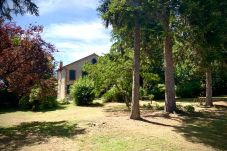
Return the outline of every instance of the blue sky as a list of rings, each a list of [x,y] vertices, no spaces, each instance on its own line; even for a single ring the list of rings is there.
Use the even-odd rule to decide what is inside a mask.
[[[14,17],[14,21],[19,25],[26,28],[30,24],[44,25],[44,31],[42,36],[46,41],[51,43],[55,45],[59,52],[54,54],[56,61],[62,60],[64,64],[69,64],[69,63],[93,53],[100,55],[108,52],[111,45],[110,41],[111,37],[110,29],[106,29],[103,25],[101,20],[96,11],[98,4],[99,0],[38,0],[34,1],[39,8],[39,15],[38,17],[27,14],[28,15]]]

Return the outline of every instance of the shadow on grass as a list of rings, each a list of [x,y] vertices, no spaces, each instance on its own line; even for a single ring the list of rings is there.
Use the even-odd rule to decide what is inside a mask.
[[[74,104],[75,106],[82,107],[103,107],[104,105],[104,104],[97,102],[93,103],[84,105],[78,105]]]
[[[186,139],[194,143],[202,143],[208,146],[210,146],[216,149],[223,150],[227,150],[227,145],[226,141],[227,135],[227,110],[218,110],[210,112],[204,111],[206,112],[199,113],[193,116],[187,116],[184,120],[184,122],[183,127],[176,127],[175,130],[177,133],[181,133]]]
[[[180,126],[177,126],[166,124],[161,123],[152,121],[142,118],[140,119],[139,120],[143,122],[152,124],[166,127],[172,127],[177,128]]]
[[[59,105],[61,104],[58,105],[55,107],[47,109],[39,110],[33,112],[46,112],[60,110],[64,110],[65,109],[67,105]]]
[[[188,102],[189,103],[197,102],[196,98],[176,98],[176,102],[177,102],[181,103],[179,102],[186,103]]]
[[[213,106],[218,109],[223,109],[227,110],[227,106],[226,105],[222,105],[216,104]]]
[[[19,109],[17,108],[0,108],[0,114],[10,113],[19,111]]]
[[[90,107],[103,107],[105,105],[103,104],[98,102],[94,102],[96,103],[93,103],[87,106]]]
[[[127,109],[119,108],[107,108],[103,110],[106,112],[120,112],[129,113],[130,111],[130,109],[125,108]]]
[[[0,114],[3,114],[15,112],[19,111],[26,112],[33,111],[31,109],[29,110],[30,109],[26,110],[22,110],[18,108],[10,108],[6,109],[8,108],[4,109],[0,108]],[[58,106],[53,108],[40,110],[35,110],[32,112],[47,112],[51,111],[62,110],[66,108],[66,105],[58,105]]]
[[[0,150],[4,150],[11,151],[18,150],[24,146],[39,144],[44,143],[48,141],[48,138],[55,136],[60,137],[65,137],[69,138],[80,134],[84,134],[86,132],[84,128],[81,128],[76,125],[78,124],[72,124],[65,121],[60,121],[58,122],[35,122],[23,123],[17,126],[4,128],[6,127],[0,127]]]

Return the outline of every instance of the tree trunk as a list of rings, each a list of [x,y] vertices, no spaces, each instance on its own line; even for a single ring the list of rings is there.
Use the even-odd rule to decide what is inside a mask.
[[[175,97],[174,76],[173,58],[172,49],[173,45],[172,41],[173,39],[169,23],[169,17],[165,9],[163,9],[163,13],[162,18],[163,25],[165,32],[164,47],[164,60],[165,78],[165,112],[172,113],[175,111],[176,107]]]
[[[206,71],[206,94],[205,105],[209,107],[213,106],[212,95],[212,73],[210,68],[207,68]]]
[[[135,24],[134,31],[134,58],[133,73],[133,77],[132,94],[132,101],[131,112],[130,119],[140,119],[139,99],[139,94],[140,80],[139,76],[140,64],[140,27],[138,19]]]

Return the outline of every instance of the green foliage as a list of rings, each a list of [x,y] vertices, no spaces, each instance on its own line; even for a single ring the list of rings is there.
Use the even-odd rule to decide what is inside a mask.
[[[196,110],[195,109],[192,105],[187,105],[184,107],[187,112],[192,113]]]
[[[125,102],[125,98],[123,94],[122,94],[114,85],[111,89],[106,92],[103,96],[104,102]]]
[[[31,109],[36,111],[49,109],[56,108],[58,105],[58,103],[56,99],[56,96],[52,95],[50,95],[44,94],[48,92],[45,91],[44,93],[43,91],[41,87],[34,87],[31,91],[31,93],[27,96],[21,97],[26,99],[19,100],[22,101],[20,107],[22,109]],[[27,98],[28,100],[28,101],[26,100]],[[47,89],[46,87],[45,89]]]
[[[164,105],[161,105],[157,103],[154,103],[154,110],[164,110]]]
[[[158,1],[154,0],[146,1],[136,1],[107,0],[102,0],[100,4],[98,11],[107,26],[112,25],[113,39],[116,41],[112,48],[116,52],[120,54],[128,53],[133,47],[133,27],[138,19],[141,26],[141,60],[141,67],[140,74],[141,82],[140,99],[142,99],[150,94],[154,94],[154,99],[163,99],[165,95],[164,85],[162,86],[158,83],[164,83],[163,54],[163,41],[168,34],[173,40],[170,45],[173,45],[174,58],[176,72],[175,76],[177,89],[176,92],[179,97],[195,97],[201,94],[201,86],[204,79],[204,69],[207,68],[215,69],[214,65],[217,61],[219,66],[222,64],[226,53],[226,29],[227,31],[226,9],[223,9],[227,4],[224,0],[219,1],[213,0],[206,1],[202,0],[192,1]],[[124,75],[124,68],[129,69],[126,63],[127,59],[123,59],[124,62],[119,63],[113,52],[102,66],[101,64],[99,71],[91,76],[95,76],[99,73],[104,73],[102,78],[96,78],[97,81],[95,85],[99,90],[99,94],[103,94],[114,85],[122,92],[127,92],[127,96],[131,97],[131,81],[130,77],[132,72],[128,69],[129,76]],[[220,94],[219,92],[225,92],[227,86],[225,78],[220,76],[216,76],[213,83],[214,89],[214,94]],[[132,67],[131,62],[129,67]],[[107,61],[109,58],[110,62]]]
[[[153,105],[152,107],[151,103],[147,103],[149,104],[143,104],[143,108],[148,109],[153,109]]]
[[[56,97],[54,96],[46,96],[41,98],[37,97],[35,97],[39,95],[38,91],[40,91],[36,88],[31,92],[30,97],[28,96],[23,96],[19,101],[19,105],[20,109],[26,110],[30,109],[38,111],[43,110],[55,108],[58,106],[58,102],[56,101]]]
[[[58,102],[56,101],[56,97],[54,96],[47,96],[43,98],[42,98],[41,102],[40,100],[38,106],[38,110],[43,110],[55,108],[58,106]]]
[[[154,95],[152,94],[148,94],[146,89],[145,89],[141,87],[140,88],[140,99],[143,100],[153,100],[154,99]]]
[[[154,110],[164,110],[164,105],[162,105],[158,103],[154,102],[156,103],[150,104],[152,103],[145,104],[144,103],[142,107],[146,109],[147,109],[151,110],[149,109]]]
[[[1,0],[0,10],[0,14],[1,18],[6,19],[12,20],[13,19],[12,17],[19,14],[21,15],[25,15],[23,14],[27,13],[38,16],[39,14],[38,6],[33,2],[29,0],[13,0],[11,1],[7,0],[3,0],[2,2]]]
[[[177,109],[181,111],[188,112],[186,113],[191,113],[195,112],[195,109],[193,105],[186,105],[184,106],[180,104],[177,104]]]
[[[40,87],[36,87],[32,89],[29,96],[29,102],[35,107],[40,99],[41,88]]]
[[[29,97],[27,96],[23,96],[19,101],[19,105],[20,109],[26,110],[31,108],[31,103],[29,101]]]
[[[22,109],[29,109],[37,111],[42,110],[50,109],[55,108],[58,106],[58,103],[56,99],[56,80],[52,78],[51,78],[43,81],[41,81],[40,85],[37,85],[31,89],[31,91],[29,95],[25,95],[20,99],[19,106]]]
[[[145,96],[142,98],[145,100],[153,100],[154,99],[154,95],[153,94],[149,94],[151,95]]]
[[[142,97],[147,96],[147,92],[146,89],[145,89],[141,87],[140,88],[140,99],[144,100],[142,99],[144,98]]]
[[[216,1],[218,0],[211,0],[207,1],[199,0],[197,1],[184,1],[180,6],[180,13],[182,17],[179,18],[182,24],[177,24],[181,27],[177,31],[176,37],[177,41],[180,41],[180,46],[177,50],[180,54],[180,63],[183,60],[187,60],[188,64],[193,64],[192,69],[188,69],[185,71],[192,71],[196,69],[204,74],[199,77],[205,82],[205,71],[207,74],[211,72],[215,73],[214,72],[216,69],[224,64],[226,56],[225,56],[227,45],[226,46],[227,38],[226,40],[227,22],[226,18],[227,16],[227,10],[222,8],[227,7],[227,2],[224,0]],[[226,86],[225,80],[217,80],[221,82],[217,85],[216,77],[213,83],[214,89],[213,94],[217,94],[217,88],[221,85]],[[212,98],[212,94],[207,91],[213,88],[208,85],[210,89],[206,89],[206,93],[208,98]],[[213,102],[206,102],[207,105]],[[210,81],[208,77],[206,82]],[[224,89],[221,88],[219,92],[220,92]],[[192,78],[187,80],[193,80]]]
[[[95,97],[94,88],[94,82],[90,79],[87,77],[83,78],[78,79],[80,80],[75,81],[73,85],[70,88],[70,94],[71,96],[74,100],[77,106],[78,105],[80,106],[87,105],[91,104]]]
[[[218,66],[220,67],[215,67],[213,71],[213,75],[212,84],[213,88],[212,86],[212,92],[214,96],[223,95],[225,95],[227,91],[227,74],[226,69],[227,71],[227,66]]]
[[[190,55],[194,59],[193,61],[197,63],[200,67],[205,68],[210,67],[214,61],[221,61],[223,58],[223,53],[226,49],[226,35],[224,31],[227,31],[226,11],[222,7],[227,5],[226,1],[219,1],[213,0],[205,1],[200,0],[196,1],[184,1],[180,7],[180,12],[182,15],[181,19],[182,24],[180,29],[179,27],[179,32],[180,38],[185,42],[182,46],[189,50],[183,55]],[[181,33],[184,32],[187,36]]]
[[[94,81],[94,90],[97,97],[99,97],[106,93],[109,89],[114,86],[120,94],[124,94],[125,98],[128,102],[131,98],[131,94],[132,86],[131,88],[132,80],[132,52],[128,51],[124,53],[118,52],[115,49],[115,44],[111,49],[110,53],[103,56],[98,59],[98,63],[93,65],[91,64],[87,64],[84,66],[84,70],[88,73],[88,77]]]
[[[154,87],[151,93],[154,95],[154,99],[164,99],[165,97],[165,85],[163,84],[158,84],[158,85]]]
[[[63,99],[59,101],[60,103],[64,105],[69,104],[71,103],[69,102],[73,100],[72,99],[70,95],[67,96]]]
[[[197,97],[201,94],[201,90],[202,90],[200,81],[192,80],[194,81],[186,81],[183,83],[178,84],[177,87],[176,91],[176,95],[182,98],[190,98]]]
[[[123,53],[117,51],[117,44],[112,46],[110,53],[104,56],[99,58],[98,63],[94,65],[90,64],[85,64],[84,70],[88,73],[88,77],[94,81],[95,92],[97,97],[101,97],[104,93],[106,95],[105,97],[113,98],[117,100],[124,100],[125,102],[131,100],[131,96],[132,86],[131,88],[132,80],[132,54],[129,49]],[[149,61],[148,57],[142,60],[143,64],[141,71],[141,77],[143,81],[143,85],[141,86],[140,93],[140,99],[151,100],[155,97],[151,90],[156,84],[159,89],[158,83],[160,80],[159,74],[155,74],[151,72],[156,72],[156,69],[153,69],[153,66],[156,65],[153,61]],[[157,98],[164,98],[164,92],[160,87],[160,90],[155,87],[154,91]],[[118,96],[125,96],[118,99],[114,98],[112,94],[118,94]],[[114,92],[110,88],[114,86]],[[110,100],[113,101],[113,99],[106,99],[106,101]],[[109,90],[111,91],[106,94],[105,93]]]

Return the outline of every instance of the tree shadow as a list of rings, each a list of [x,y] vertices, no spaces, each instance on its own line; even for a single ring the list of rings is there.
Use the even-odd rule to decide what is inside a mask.
[[[195,116],[188,116],[184,118],[183,123],[183,127],[175,127],[175,131],[182,134],[186,139],[194,143],[202,143],[208,146],[210,146],[216,149],[223,150],[227,150],[227,145],[226,141],[227,135],[227,110],[215,110],[217,111],[212,111],[206,112],[208,111],[204,111],[201,113],[195,114]]]
[[[138,119],[143,122],[152,124],[166,127],[170,127],[179,128],[179,126],[176,126],[162,123],[152,121],[142,118]]]
[[[95,102],[93,103],[88,105],[88,107],[103,107],[105,105],[103,103]]]
[[[225,105],[214,104],[214,107],[218,109],[223,109],[227,110],[227,106]]]
[[[0,114],[3,114],[15,112],[19,111],[19,109],[17,108],[0,108]]]
[[[68,106],[64,105],[61,105],[59,104],[55,107],[47,109],[39,110],[36,111],[36,110],[33,112],[46,112],[59,110],[63,110]]]
[[[15,112],[19,111],[26,112],[32,111],[33,112],[46,112],[59,110],[63,110],[67,107],[64,105],[59,105],[57,106],[52,108],[40,110],[35,110],[33,111],[29,109],[27,110],[22,110],[18,108],[6,108],[4,109],[0,108],[0,114],[12,113]]]
[[[175,121],[180,122],[182,122],[181,118],[177,117],[172,117],[168,114],[170,113],[160,112],[155,112],[155,110],[152,114],[150,113],[147,114],[147,113],[143,115],[143,117],[148,118],[156,118],[157,117],[166,119]]]
[[[18,150],[24,146],[43,143],[48,141],[48,138],[55,136],[58,137],[66,137],[68,138],[73,137],[77,135],[83,134],[86,132],[84,128],[81,128],[76,125],[78,124],[67,123],[69,122],[64,121],[60,121],[58,122],[37,122],[21,123],[20,125],[12,127],[0,127],[0,150],[4,150],[11,151]]]
[[[104,105],[104,104],[97,102],[93,103],[92,103],[84,105],[79,105],[73,104],[77,106],[86,108],[87,107],[103,107]]]

